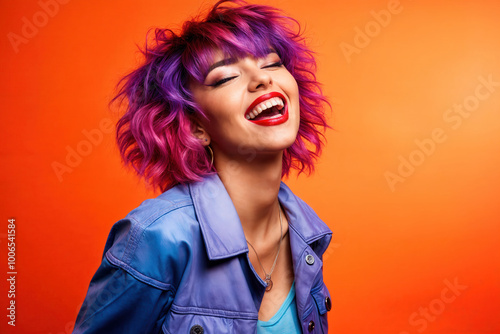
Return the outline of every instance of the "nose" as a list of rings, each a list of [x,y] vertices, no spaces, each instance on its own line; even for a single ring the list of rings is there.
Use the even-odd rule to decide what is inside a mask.
[[[265,90],[270,86],[272,85],[272,78],[269,72],[256,66],[252,66],[251,69],[248,70],[250,79],[249,82],[249,90],[252,91]]]

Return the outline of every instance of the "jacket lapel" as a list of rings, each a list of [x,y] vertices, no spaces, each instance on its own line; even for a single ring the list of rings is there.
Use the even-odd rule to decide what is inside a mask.
[[[203,181],[192,183],[189,186],[196,214],[200,225],[208,256],[210,260],[218,260],[238,255],[249,251],[242,227],[236,210],[223,184],[216,173],[205,178]]]
[[[318,275],[322,269],[322,256],[330,242],[332,232],[328,227],[306,203],[292,193],[290,189],[282,182],[279,194],[279,198],[282,205],[285,209],[289,220],[289,228],[290,242],[295,278],[296,296],[296,300],[299,319],[303,319],[304,312],[308,307],[311,302],[311,291]]]
[[[322,268],[322,256],[331,240],[331,231],[328,227],[306,203],[299,198],[282,182],[280,188],[278,198],[288,217],[291,249],[295,276],[296,299],[299,315],[302,319],[304,310],[311,301],[311,292],[315,279]],[[208,256],[210,260],[218,260],[249,252],[242,226],[235,208],[223,184],[217,174],[206,177],[203,181],[189,184],[189,186],[196,214],[200,225]]]

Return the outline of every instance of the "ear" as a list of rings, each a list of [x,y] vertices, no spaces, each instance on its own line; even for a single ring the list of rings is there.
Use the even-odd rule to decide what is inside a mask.
[[[200,140],[203,146],[207,146],[210,144],[211,140],[209,135],[205,129],[204,128],[204,127],[197,123],[197,124],[194,125],[193,134],[194,136]]]

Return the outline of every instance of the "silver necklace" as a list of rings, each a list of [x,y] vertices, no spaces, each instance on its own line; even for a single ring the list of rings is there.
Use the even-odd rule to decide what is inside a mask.
[[[272,281],[271,276],[275,268],[280,251],[281,243],[283,237],[282,230],[282,221],[281,208],[279,208],[280,231],[280,239],[279,241],[277,253],[275,259],[269,274],[266,272],[254,247],[252,245],[248,240],[246,240],[247,242],[251,247],[255,253],[258,261],[265,275],[265,281],[267,285],[265,290],[266,292],[271,290],[273,286],[273,282]]]

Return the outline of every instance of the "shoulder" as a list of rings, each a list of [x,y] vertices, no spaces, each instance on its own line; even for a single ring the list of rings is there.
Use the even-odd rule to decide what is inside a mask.
[[[195,213],[188,186],[179,185],[167,191],[156,198],[144,201],[140,206],[133,210],[123,219],[114,224],[109,235],[105,246],[104,255],[113,265],[120,267],[128,272],[136,278],[146,283],[165,289],[169,285],[179,281],[189,260],[192,244],[201,242],[201,232]]]

